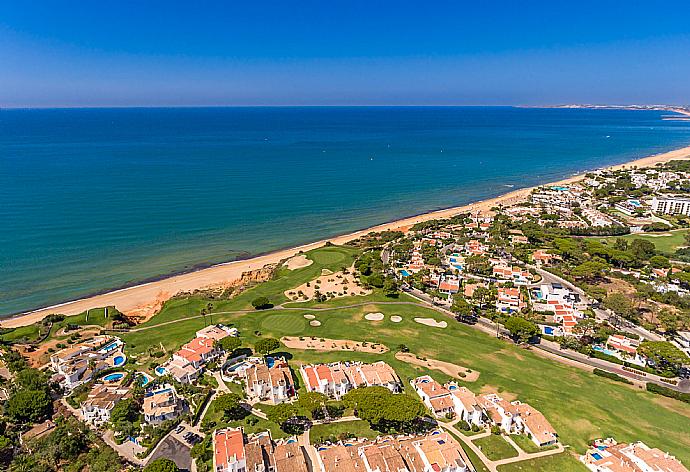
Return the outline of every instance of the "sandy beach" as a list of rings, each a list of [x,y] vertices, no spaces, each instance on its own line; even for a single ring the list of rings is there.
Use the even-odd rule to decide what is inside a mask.
[[[497,197],[462,206],[427,213],[383,224],[348,234],[331,238],[288,249],[281,250],[252,258],[217,265],[196,271],[173,276],[145,284],[130,287],[25,313],[3,320],[0,325],[6,328],[24,326],[35,323],[50,314],[75,315],[93,307],[114,306],[124,313],[139,312],[158,307],[166,300],[181,291],[187,291],[225,284],[237,279],[246,271],[258,269],[267,264],[277,263],[294,256],[301,251],[307,251],[324,245],[328,241],[340,245],[373,231],[383,231],[409,228],[413,224],[434,219],[448,217],[465,212],[486,212],[497,205],[510,206],[525,200],[534,187],[530,187],[513,191]],[[613,170],[634,167],[650,167],[656,164],[676,159],[690,159],[690,146],[687,147],[609,167]],[[584,174],[579,174],[547,185],[555,185],[572,183],[581,179]]]

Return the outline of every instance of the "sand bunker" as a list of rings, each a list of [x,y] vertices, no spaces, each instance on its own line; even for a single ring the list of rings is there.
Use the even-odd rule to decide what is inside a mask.
[[[480,373],[455,364],[428,358],[425,360],[417,358],[417,356],[411,353],[398,352],[395,356],[398,360],[414,365],[426,368],[440,371],[450,376],[469,382],[473,382],[477,380]]]
[[[326,276],[334,274],[332,273],[334,272],[328,269],[324,268],[323,268],[321,272],[321,275]]]
[[[315,315],[310,314],[306,314],[305,313],[304,318],[309,320],[313,320],[315,319]]]
[[[447,322],[445,321],[437,321],[432,318],[414,318],[414,321],[421,324],[432,327],[445,328],[447,327]]]
[[[310,326],[316,327],[321,326],[321,322],[317,320],[313,320],[309,322]]]
[[[390,320],[395,323],[400,323],[402,321],[402,317],[397,315],[394,315],[390,317]]]
[[[322,300],[328,299],[359,295],[366,295],[372,292],[360,286],[354,272],[354,268],[350,268],[349,270],[336,272],[322,275],[311,281],[305,283],[297,287],[284,292],[285,296],[292,301],[308,301],[316,298],[317,291]]]
[[[299,254],[287,260],[284,264],[285,267],[290,270],[294,270],[310,266],[314,262],[307,258],[305,254]]]
[[[375,313],[369,313],[365,315],[365,319],[371,321],[382,321],[385,317],[383,313],[377,312]]]
[[[344,340],[310,337],[282,337],[281,342],[288,348],[309,350],[326,351],[348,351],[374,353],[383,353],[389,350],[385,345],[376,343],[370,343],[348,340]]]

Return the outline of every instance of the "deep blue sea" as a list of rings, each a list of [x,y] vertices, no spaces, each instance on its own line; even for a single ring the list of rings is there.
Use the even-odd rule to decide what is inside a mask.
[[[43,110],[0,110],[0,316],[61,302],[171,273],[321,239],[406,216],[495,196],[519,187],[548,182],[581,171],[690,145],[690,122],[662,121],[663,112],[571,109],[354,107],[346,108],[69,109]]]

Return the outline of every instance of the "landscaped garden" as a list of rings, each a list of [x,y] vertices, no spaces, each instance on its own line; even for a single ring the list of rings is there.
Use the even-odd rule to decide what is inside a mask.
[[[518,451],[501,436],[503,435],[491,434],[490,435],[477,439],[473,440],[473,443],[480,448],[486,457],[491,460],[500,460],[515,457],[518,455]]]

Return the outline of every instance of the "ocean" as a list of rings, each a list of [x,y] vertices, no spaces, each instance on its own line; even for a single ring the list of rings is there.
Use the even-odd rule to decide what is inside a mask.
[[[643,111],[490,107],[390,107],[258,108],[77,109],[0,110],[0,317],[180,272],[341,234],[399,218],[496,196],[517,188],[548,182],[582,171],[690,145],[690,122],[662,121],[665,112]]]

